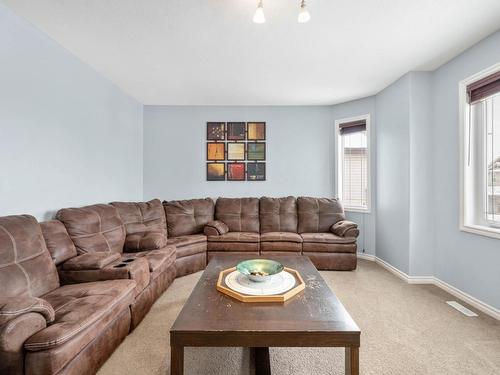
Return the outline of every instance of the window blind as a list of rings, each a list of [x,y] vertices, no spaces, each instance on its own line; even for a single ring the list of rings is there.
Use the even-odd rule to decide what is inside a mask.
[[[343,123],[339,124],[339,129],[340,135],[350,134],[352,133],[364,131],[366,130],[366,120],[362,119],[364,120],[360,120]]]
[[[500,92],[500,71],[499,71],[475,82],[467,86],[467,90],[468,100],[471,105],[485,98],[493,95]]]
[[[368,164],[367,131],[366,119],[358,120],[339,124],[339,132],[341,140],[340,146],[342,150],[341,153],[341,159],[342,183],[340,188],[342,189],[342,199],[346,207],[363,209],[367,208],[368,172]]]

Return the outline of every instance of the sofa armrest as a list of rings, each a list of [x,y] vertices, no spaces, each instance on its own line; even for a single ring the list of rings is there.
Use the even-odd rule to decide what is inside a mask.
[[[336,223],[331,226],[330,231],[334,234],[341,237],[353,237],[355,238],[359,236],[359,232],[358,225],[355,223],[351,221],[345,220],[343,220]]]
[[[24,362],[25,357],[24,344],[28,338],[47,327],[47,320],[43,315],[37,312],[28,312],[16,316],[4,324],[0,325],[0,374],[24,374]]]
[[[129,234],[126,237],[124,247],[125,252],[131,252],[152,250],[161,249],[167,245],[167,238],[166,234],[160,231],[147,231],[143,232],[140,232]]]
[[[83,270],[95,270],[102,269],[106,266],[115,261],[121,258],[121,256],[119,253],[111,252],[97,252],[93,253],[86,253],[75,257],[65,262],[61,265],[61,269],[68,271]]]
[[[29,313],[37,313],[42,315],[45,319],[47,323],[53,322],[55,318],[55,313],[53,307],[48,302],[41,298],[31,297],[0,297],[0,326],[21,315]]]
[[[208,236],[216,236],[225,234],[229,232],[229,227],[223,222],[219,220],[215,220],[210,222],[205,225],[204,230],[204,234]]]

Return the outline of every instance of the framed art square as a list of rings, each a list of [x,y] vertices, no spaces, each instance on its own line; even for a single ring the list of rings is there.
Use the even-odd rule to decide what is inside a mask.
[[[225,160],[225,144],[223,143],[209,142],[207,144],[207,160]]]
[[[225,140],[225,123],[223,122],[207,122],[207,140]]]
[[[227,160],[245,160],[245,143],[227,143],[227,152],[228,150]]]
[[[245,163],[227,163],[228,170],[227,171],[227,180],[230,181],[244,181],[245,179]]]
[[[247,146],[247,160],[266,160],[265,149],[266,144],[264,143],[248,143]]]
[[[266,179],[266,163],[247,163],[247,181],[265,181]]]
[[[227,139],[230,140],[245,140],[246,136],[245,131],[245,122],[228,122],[227,125]]]
[[[266,131],[265,133],[266,123],[264,122],[248,122],[247,125],[248,136],[247,137],[248,140],[265,140],[266,138]]]
[[[225,181],[225,163],[207,163],[207,181]]]

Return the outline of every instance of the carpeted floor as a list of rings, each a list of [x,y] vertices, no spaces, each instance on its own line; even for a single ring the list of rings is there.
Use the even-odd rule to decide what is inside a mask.
[[[361,329],[360,365],[362,374],[434,374],[482,374],[487,375],[500,374],[500,322],[480,313],[478,317],[467,317],[449,306],[444,301],[456,299],[435,286],[407,284],[373,262],[360,260],[358,269],[353,272],[322,271],[322,276],[350,313]],[[176,280],[157,302],[141,324],[122,344],[100,370],[100,375],[117,374],[169,374],[169,329],[200,276],[200,272]],[[332,348],[271,348],[272,374],[343,374],[344,350]],[[249,350],[241,348],[185,348],[185,374],[249,374]]]

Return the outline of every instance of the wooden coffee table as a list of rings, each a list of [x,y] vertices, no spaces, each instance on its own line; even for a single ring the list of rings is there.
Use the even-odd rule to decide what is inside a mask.
[[[359,374],[359,360],[360,330],[344,307],[327,285],[309,259],[304,256],[267,257],[299,271],[306,283],[306,289],[285,303],[248,303],[240,302],[217,291],[216,282],[220,271],[234,266],[240,260],[253,258],[229,255],[212,258],[210,262],[170,330],[171,360],[171,374],[178,375],[183,374],[184,360],[184,347],[250,347],[255,363],[256,374],[270,374],[269,347],[345,347],[345,374]]]

